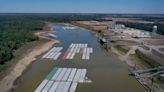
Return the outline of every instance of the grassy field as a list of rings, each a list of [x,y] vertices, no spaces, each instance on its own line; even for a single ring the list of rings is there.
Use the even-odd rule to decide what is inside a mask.
[[[121,46],[115,46],[115,48],[123,54],[127,53],[128,51],[128,50]]]
[[[139,59],[141,59],[139,60],[143,62],[143,64],[144,64],[148,67],[152,68],[155,67],[160,66],[160,64],[159,64],[151,58],[145,55],[141,52],[138,50],[136,50],[136,52],[135,56]]]

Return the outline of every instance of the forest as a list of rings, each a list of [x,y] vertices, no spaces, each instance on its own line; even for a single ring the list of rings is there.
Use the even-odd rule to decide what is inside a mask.
[[[85,15],[77,14],[25,14],[21,13],[23,14],[0,14],[0,65],[2,65],[6,62],[10,60],[14,57],[14,52],[18,49],[23,45],[29,42],[35,41],[39,39],[32,33],[39,30],[42,30],[45,21],[54,22],[68,22],[80,20],[93,20],[98,19],[101,17],[98,15],[94,15],[90,14]]]
[[[0,16],[0,63],[1,65],[8,61],[14,57],[14,55],[13,53],[23,45],[29,42],[34,41],[38,39],[33,33],[33,32],[37,30],[41,30],[43,24],[40,22],[29,18],[23,17],[9,16],[11,17],[7,16]]]
[[[56,14],[46,13],[28,13],[26,14],[22,13],[16,14],[18,13],[7,14],[3,13],[5,14],[0,14],[0,65],[2,65],[6,62],[10,60],[14,57],[14,52],[18,49],[23,45],[29,42],[35,41],[39,39],[32,33],[39,30],[42,30],[45,21],[54,22],[68,22],[68,23],[73,21],[94,20],[101,21],[105,21],[104,18],[105,17],[110,15],[106,14],[66,14],[60,13]],[[130,27],[144,30],[151,31],[152,31],[152,27],[154,24],[144,24],[138,23],[120,22],[116,22],[119,23],[124,24],[128,27]],[[164,36],[164,24],[156,23],[155,23],[158,27],[158,33],[163,34]],[[153,18],[151,18],[146,18],[146,20],[149,20]],[[119,15],[117,16],[121,16],[123,15]],[[161,17],[160,20],[161,22]],[[110,16],[112,16],[111,14]],[[113,16],[115,16],[114,14]]]

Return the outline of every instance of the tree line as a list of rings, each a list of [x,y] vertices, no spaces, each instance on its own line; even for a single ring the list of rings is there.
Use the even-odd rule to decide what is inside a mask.
[[[69,22],[67,23],[74,21],[85,21],[94,20],[101,21],[105,21],[104,17],[109,16],[108,14],[61,14],[63,13],[55,14],[46,14],[42,13],[34,14],[25,14],[22,13],[18,14],[0,14],[0,65],[1,65],[10,60],[14,57],[14,55],[13,53],[23,45],[29,42],[30,42],[34,41],[38,39],[33,33],[33,32],[38,30],[42,30],[45,21],[54,22]],[[144,30],[151,31],[153,26],[153,24],[145,24],[137,23],[121,22],[117,22],[123,24],[124,24],[128,27],[130,27]],[[156,23],[154,24],[158,26],[158,33],[163,34],[164,36],[164,24]]]
[[[38,39],[33,33],[33,32],[38,30],[42,30],[45,21],[54,22],[69,22],[83,20],[91,20],[100,19],[100,15],[89,14],[85,15],[79,14],[25,14],[21,13],[23,14],[0,14],[0,65],[2,65],[6,62],[10,60],[14,57],[14,52],[18,49],[23,45],[29,42],[30,42],[34,41]]]
[[[23,45],[29,42],[30,42],[34,41],[38,39],[33,33],[33,31],[40,30],[42,29],[42,24],[43,26],[42,22],[33,20],[32,19],[28,19],[24,17],[6,16],[0,16],[0,63],[1,65],[10,60],[14,57],[14,52],[18,49]]]

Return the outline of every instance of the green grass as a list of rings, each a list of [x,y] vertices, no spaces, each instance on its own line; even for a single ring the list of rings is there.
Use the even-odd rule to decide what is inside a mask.
[[[155,61],[151,58],[147,56],[138,50],[136,50],[136,52],[135,56],[141,60],[142,62],[143,60],[143,64],[144,62],[147,66],[152,68],[160,66],[160,64]]]
[[[118,46],[115,46],[116,49],[124,53],[127,53],[128,51],[128,50],[122,47],[117,45]]]

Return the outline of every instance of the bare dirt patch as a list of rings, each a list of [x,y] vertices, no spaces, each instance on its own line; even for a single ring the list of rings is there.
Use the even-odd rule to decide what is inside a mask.
[[[160,48],[158,49],[164,52],[164,48]]]
[[[142,41],[145,42],[151,45],[164,45],[164,39],[160,38],[162,39],[158,39],[148,38],[146,40],[146,38]]]

